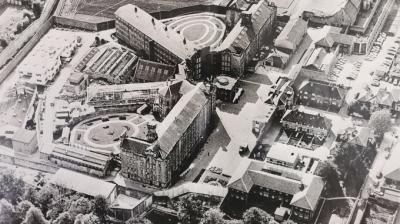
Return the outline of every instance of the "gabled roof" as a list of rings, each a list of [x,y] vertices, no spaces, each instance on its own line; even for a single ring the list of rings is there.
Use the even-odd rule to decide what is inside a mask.
[[[276,47],[287,48],[285,49],[295,50],[298,45],[299,45],[307,31],[307,27],[308,23],[301,18],[299,16],[298,18],[292,19],[287,23],[282,31],[278,36],[275,41],[274,47],[275,46]]]
[[[335,85],[328,85],[330,84],[311,80],[306,80],[299,86],[299,91],[306,92],[310,94],[313,93],[318,96],[326,97],[328,98],[340,100],[344,99],[344,94],[345,90]]]
[[[165,81],[171,78],[173,78],[175,71],[175,67],[171,65],[164,64],[156,62],[140,59],[137,64],[135,73],[134,78],[142,80],[146,82],[156,82]]]
[[[318,46],[326,47],[331,48],[334,44],[335,43],[331,36],[329,35],[328,35],[324,37],[320,40],[315,43]]]
[[[183,135],[187,129],[192,123],[193,121],[208,102],[208,99],[203,91],[204,85],[200,82],[195,88],[188,93],[182,96],[178,102],[168,114],[164,120],[157,128],[157,133],[159,137],[158,144],[161,150],[161,155],[164,159],[174,147]]]
[[[171,29],[168,29],[166,25],[149,14],[137,6],[131,4],[127,4],[119,8],[115,13],[117,17],[121,18],[144,34],[183,60],[184,60],[192,56],[195,52],[194,45],[189,41],[185,39],[182,35]]]
[[[331,128],[332,124],[331,120],[319,114],[316,115],[307,113],[297,110],[287,110],[281,121],[286,122],[297,123],[300,125],[305,126],[309,126],[318,128],[326,130],[328,130]]]
[[[229,188],[249,193],[254,185],[282,192],[293,196],[292,200],[290,204],[305,209],[314,211],[317,205],[324,186],[322,178],[309,174],[303,173],[299,171],[293,170],[286,172],[293,172],[297,174],[297,178],[290,178],[285,173],[285,170],[279,170],[284,173],[280,175],[273,174],[264,169],[270,169],[265,167],[265,163],[248,159],[243,159],[236,170],[234,175],[230,180],[228,184]]]
[[[324,48],[315,48],[311,55],[305,64],[304,67],[310,68],[311,67],[318,70],[322,70],[322,65],[323,67],[324,60],[327,55],[328,54]]]

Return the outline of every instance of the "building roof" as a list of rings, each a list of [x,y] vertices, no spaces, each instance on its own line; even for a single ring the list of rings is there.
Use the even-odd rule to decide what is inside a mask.
[[[276,14],[276,8],[269,5],[267,1],[260,1],[256,4],[251,5],[249,9],[243,12],[251,14],[251,25],[247,26],[242,25],[242,19],[237,22],[236,24],[218,48],[216,48],[216,51],[222,51],[228,49],[232,52],[237,54],[241,54],[245,51],[267,22],[270,17]]]
[[[297,110],[287,110],[285,114],[282,119],[282,122],[285,122],[296,123],[303,126],[309,126],[326,130],[328,130],[331,128],[332,124],[331,125],[331,120],[319,114],[315,114],[317,115],[307,113]]]
[[[393,146],[391,155],[389,159],[385,164],[383,168],[382,173],[385,178],[391,179],[396,181],[400,181],[400,164],[398,160],[399,160],[400,156],[400,144],[395,144],[397,145]]]
[[[126,138],[122,140],[121,144],[121,148],[122,148],[126,150],[132,150],[136,153],[141,155],[145,154],[146,150],[152,144],[145,141],[134,138]]]
[[[285,147],[287,145],[283,145],[279,144],[280,145],[274,144],[269,150],[266,157],[271,159],[276,160],[282,161],[290,164],[294,164],[299,158],[299,156],[298,152],[291,150],[291,148]]]
[[[340,33],[340,29],[337,29],[337,27],[328,26],[324,26],[324,27],[326,30],[325,35],[322,36],[320,40],[315,43],[318,46],[326,47],[331,48],[336,43],[338,44],[353,45],[354,39],[354,37],[350,35]]]
[[[308,23],[298,16],[297,18],[292,19],[286,24],[284,28],[278,36],[275,41],[274,46],[277,47],[289,49],[294,51],[300,43],[302,41],[303,37],[307,32],[307,27]]]
[[[315,95],[329,98],[333,99],[340,100],[344,99],[345,95],[345,89],[342,88],[336,85],[331,85],[328,83],[321,82],[312,80],[306,80],[300,85],[299,90],[301,92],[306,92],[309,94],[315,94]]]
[[[231,77],[225,76],[218,76],[215,81],[214,83],[216,87],[220,89],[231,90],[234,88],[237,82],[237,79]]]
[[[18,142],[24,143],[26,144],[30,143],[35,139],[36,135],[36,131],[30,130],[28,130],[24,128],[20,128],[17,132],[14,133],[12,140]]]
[[[119,8],[115,13],[116,16],[124,20],[131,25],[137,29],[148,37],[156,42],[183,60],[184,60],[192,56],[195,52],[194,45],[189,41],[185,39],[182,35],[171,29],[168,29],[166,25],[143,10],[136,6],[131,4],[127,4]]]
[[[334,61],[335,57],[334,53],[328,53],[324,48],[318,47],[319,48],[315,48],[310,56],[306,62],[305,61],[304,67],[308,68],[309,69],[320,70],[324,71],[327,70]]]
[[[84,74],[77,72],[73,72],[75,73],[72,73],[70,77],[69,76],[68,80],[70,83],[71,84],[75,84],[75,85],[79,84],[84,80],[85,76]]]
[[[174,66],[156,62],[140,59],[137,64],[136,69],[134,76],[135,79],[145,80],[143,81],[147,82],[156,82],[165,81],[169,79],[173,78],[175,72],[175,68]]]
[[[169,83],[165,86],[159,89],[159,94],[164,97],[177,96],[181,96],[189,92],[195,88],[195,86],[185,80],[178,80],[180,81],[171,82],[167,82]]]
[[[204,107],[207,104],[208,100],[203,90],[204,86],[202,83],[198,83],[195,88],[188,93],[182,96],[178,102],[168,114],[164,120],[157,128],[157,133],[159,137],[158,142],[161,152],[162,157],[165,158],[174,147],[197,116]]]
[[[118,209],[131,210],[138,206],[142,200],[128,196],[123,194],[119,194],[115,200],[110,206],[110,208],[114,209]]]
[[[392,94],[392,93],[383,88],[380,88],[377,93],[375,97],[376,102],[381,105],[383,105],[391,107],[394,101]]]
[[[224,197],[227,195],[228,191],[225,187],[218,186],[214,186],[209,184],[204,183],[200,183],[186,182],[181,185],[165,190],[158,191],[154,192],[155,197],[156,196],[166,196],[172,199],[188,193],[194,193],[199,194],[210,195],[220,197]]]
[[[80,193],[94,197],[99,196],[99,195],[108,198],[115,189],[116,185],[112,183],[107,182],[103,180],[89,176],[76,172],[61,168],[53,175],[51,183],[74,191]]]
[[[249,193],[252,187],[255,185],[282,192],[286,194],[293,195],[293,197],[290,203],[291,205],[314,211],[316,207],[324,186],[324,184],[321,177],[316,176],[309,174],[298,172],[298,178],[293,179],[277,174],[273,174],[264,169],[264,163],[262,162],[246,159],[244,159],[239,165],[234,175],[228,183],[228,187],[241,191]]]

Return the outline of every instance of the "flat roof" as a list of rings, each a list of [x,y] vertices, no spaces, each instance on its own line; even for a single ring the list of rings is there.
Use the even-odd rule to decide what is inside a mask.
[[[25,143],[31,143],[34,139],[36,136],[36,131],[30,130],[28,130],[24,128],[20,128],[14,135],[12,139],[15,141]]]
[[[115,189],[116,185],[112,183],[107,182],[103,180],[89,176],[76,172],[61,168],[52,176],[51,183],[62,187],[67,188],[80,193],[94,197],[99,195],[108,198]]]
[[[276,144],[271,146],[271,147],[267,154],[267,158],[283,161],[289,163],[295,163],[299,156],[299,153],[292,149],[288,147],[285,147],[288,145],[276,143],[278,144]]]

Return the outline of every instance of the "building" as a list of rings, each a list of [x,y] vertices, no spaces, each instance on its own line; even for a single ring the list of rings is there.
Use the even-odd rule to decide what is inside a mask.
[[[80,95],[85,91],[87,86],[88,86],[88,75],[78,72],[74,72],[68,79],[66,83],[63,88],[64,91],[65,89],[65,94],[72,95]]]
[[[301,43],[304,37],[307,33],[307,27],[308,23],[301,18],[299,17],[297,18],[291,19],[285,26],[274,42],[274,46],[277,50],[289,55],[293,55],[296,50]]]
[[[291,147],[278,147],[272,146],[268,152],[266,158],[266,162],[294,169],[299,161],[300,159],[298,152],[294,151]],[[278,145],[281,146],[285,146],[283,145]]]
[[[375,147],[376,145],[375,137],[373,132],[374,131],[367,127],[359,128],[352,127],[347,129],[342,133],[337,136],[337,140],[340,142],[345,142],[359,148],[360,149],[365,149],[368,147]]]
[[[137,83],[117,85],[109,85],[105,86],[97,85],[92,85],[87,88],[87,100],[88,104],[93,106],[97,108],[101,108],[126,107],[134,109],[139,105],[147,104],[152,105],[158,100],[159,89],[168,85],[168,82],[154,82],[150,83]]]
[[[279,77],[276,82],[267,88],[265,89],[261,88],[258,90],[258,94],[262,102],[263,102],[267,104],[273,105],[277,107],[278,117],[280,118],[288,109],[292,109],[292,108],[294,104],[294,91],[292,87],[291,88],[292,82],[292,80],[288,78],[284,77]]]
[[[121,7],[115,12],[116,22],[116,36],[134,49],[145,54],[150,60],[170,65],[175,65],[179,64],[192,56],[195,52],[193,44],[175,31],[170,29],[163,23],[135,5],[129,4]]]
[[[117,188],[115,184],[76,172],[61,168],[54,174],[51,180],[51,183],[62,188],[68,189],[73,191],[87,196],[91,198],[96,198],[94,197],[100,196],[104,197],[108,203],[112,203],[117,197]]]
[[[324,139],[329,135],[330,129],[332,125],[331,120],[325,117],[320,114],[311,114],[304,112],[297,110],[288,110],[285,114],[281,120],[281,123],[284,129],[296,132],[300,132],[305,133],[312,136],[317,137],[320,139]]]
[[[86,148],[79,148],[57,144],[49,155],[49,160],[58,166],[97,176],[102,177],[108,173],[108,169],[111,159],[109,155],[102,154],[90,151]]]
[[[121,156],[122,168],[121,172],[124,177],[143,183],[160,187],[166,187],[173,183],[176,178],[188,163],[190,158],[197,150],[200,145],[206,140],[211,119],[212,114],[214,110],[214,98],[207,93],[203,84],[199,83],[194,89],[182,96],[178,103],[176,104],[156,130],[157,140],[152,143],[131,138],[124,139],[121,144]]]
[[[300,85],[298,89],[297,102],[298,104],[313,107],[319,109],[335,112],[339,112],[342,107],[344,103],[346,94],[346,90],[341,86],[324,82],[313,80],[304,80]]]
[[[134,81],[143,83],[146,82],[157,82],[166,81],[170,79],[174,79],[175,71],[175,67],[171,65],[164,64],[150,61],[142,59],[139,59],[134,76]]]
[[[216,98],[227,102],[233,102],[234,99],[239,89],[238,90],[237,83],[237,79],[231,77],[225,76],[218,76],[214,82],[214,84],[216,88]]]
[[[309,23],[316,26],[321,25],[330,25],[338,27],[343,27],[350,26],[354,24],[356,20],[361,7],[361,0],[346,0],[344,1],[340,0],[333,0],[329,2],[315,1],[307,1],[306,6],[302,9],[304,10],[302,15],[304,20],[309,20]]]
[[[397,144],[390,150],[392,151],[390,157],[383,167],[382,173],[384,180],[383,188],[385,193],[388,193],[393,192],[390,194],[395,195],[399,195],[400,189],[400,166],[398,160],[399,160],[400,152],[400,151]]]
[[[324,81],[328,80],[330,73],[336,62],[336,51],[327,52],[324,48],[317,47],[315,48],[311,48],[307,51],[312,51],[311,55],[306,54],[304,59],[304,63],[300,71],[300,77],[307,78],[317,80]]]
[[[248,7],[240,7],[245,10],[240,12],[240,18],[222,43],[213,51],[217,52],[221,62],[219,72],[221,74],[240,75],[244,73],[247,65],[251,63],[257,52],[269,37],[272,32],[276,18],[277,9],[275,5],[271,4],[265,0],[261,0],[257,2],[245,1]],[[194,77],[201,76],[194,71]],[[199,64],[204,58],[198,61]]]
[[[38,85],[44,85],[51,81],[61,68],[62,63],[61,58],[68,58],[72,56],[72,54],[77,46],[77,36],[73,35],[64,36],[61,32],[54,30],[51,32],[47,33],[24,59],[16,69],[18,76],[30,83]]]
[[[240,206],[243,210],[256,204],[261,205],[276,206],[277,210],[283,207],[290,209],[292,219],[304,222],[309,222],[315,214],[324,185],[323,178],[284,167],[269,166],[265,163],[246,159],[241,162],[230,180],[228,184],[228,193],[224,203],[228,206]]]
[[[27,154],[32,154],[36,152],[38,148],[37,138],[36,135],[36,131],[32,130],[28,130],[23,128],[19,128],[19,130],[15,132],[12,138],[12,146],[15,152],[17,152]]]
[[[337,27],[329,26],[325,26],[323,27],[327,29],[327,32],[321,38],[321,39],[316,42],[315,41],[315,46],[324,48],[327,52],[330,52],[339,47],[339,52],[342,53],[349,55],[353,52],[354,42],[354,37],[350,35],[342,33],[341,32],[341,28]]]

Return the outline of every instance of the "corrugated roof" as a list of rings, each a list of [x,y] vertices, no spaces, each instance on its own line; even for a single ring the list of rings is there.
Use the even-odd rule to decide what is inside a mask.
[[[175,73],[175,67],[171,65],[164,64],[156,62],[140,59],[137,64],[135,73],[134,78],[142,80],[146,82],[156,82],[165,81],[169,79],[174,78],[173,77]]]
[[[107,182],[103,180],[89,176],[76,172],[65,169],[60,168],[53,176],[51,183],[55,184],[62,187],[73,190],[73,191],[94,197],[99,196],[103,196],[107,199],[109,197],[116,187],[116,185],[112,183]]]
[[[183,60],[184,60],[192,56],[195,52],[194,45],[189,41],[184,39],[183,35],[179,34],[175,30],[168,29],[166,25],[135,5],[127,4],[127,5],[120,7],[115,13],[116,16],[122,19],[162,46]]]
[[[178,102],[169,113],[162,123],[157,127],[157,133],[159,137],[158,143],[161,150],[161,154],[164,159],[174,147],[183,135],[187,129],[206,104],[207,104],[208,100],[204,93],[202,89],[203,85],[201,82],[195,88],[188,93],[182,96]]]

